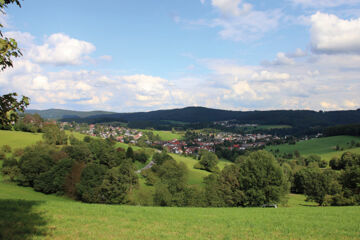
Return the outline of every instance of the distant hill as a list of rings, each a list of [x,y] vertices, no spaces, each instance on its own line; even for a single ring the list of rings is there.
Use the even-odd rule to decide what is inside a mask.
[[[38,113],[42,118],[47,119],[53,119],[57,120],[65,118],[84,118],[92,116],[97,116],[99,115],[104,116],[108,114],[114,114],[114,112],[98,111],[77,111],[58,109],[38,110],[32,110],[30,109],[25,111],[25,113],[33,114]]]
[[[186,123],[192,125],[198,124],[202,125],[216,121],[235,120],[239,123],[249,123],[265,125],[289,125],[296,128],[323,127],[327,127],[342,124],[351,124],[360,123],[360,109],[357,110],[320,112],[308,110],[283,110],[261,111],[233,111],[207,108],[203,107],[186,107],[186,108],[166,110],[161,110],[146,112],[124,113],[119,113],[99,111],[86,112],[80,111],[73,111],[57,109],[41,110],[28,110],[27,113],[38,113],[45,118],[60,119],[63,121],[72,121],[92,123],[98,123],[118,121],[119,122],[127,122],[137,128],[148,127],[155,127],[159,125],[166,126],[167,129],[170,126],[176,126],[177,123]]]
[[[283,110],[261,111],[234,111],[215,109],[200,107],[187,107],[181,109],[161,110],[148,112],[126,113],[118,113],[102,115],[94,115],[80,119],[83,121],[100,122],[104,120],[109,121],[114,121],[118,120],[132,122],[151,121],[149,122],[172,121],[192,123],[198,123],[229,120],[236,120],[240,123],[251,123],[267,125],[271,125],[275,124],[280,125],[290,125],[294,127],[327,126],[331,126],[341,124],[360,123],[360,110],[339,111],[319,112],[308,110]]]

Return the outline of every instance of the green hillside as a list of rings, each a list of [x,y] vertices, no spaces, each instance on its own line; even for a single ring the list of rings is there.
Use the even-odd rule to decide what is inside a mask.
[[[148,207],[117,205],[87,204],[79,202],[63,197],[35,192],[32,188],[21,187],[2,179],[0,175],[0,239],[240,239],[358,239],[360,232],[360,207],[309,207],[314,205],[304,201],[304,195],[290,195],[288,205],[276,209],[252,208],[192,208]],[[7,139],[13,139],[12,147],[23,147],[41,139],[41,134],[0,131],[2,144]],[[172,154],[177,161],[185,163],[189,169],[189,184],[201,185],[203,177],[210,173],[192,168],[197,161],[193,159]],[[140,190],[136,193],[151,197],[154,189],[144,184],[144,180],[140,178]],[[229,162],[221,161],[218,167],[223,168]],[[75,136],[82,138],[81,134]]]
[[[172,140],[177,139],[179,140],[183,138],[183,135],[179,133],[173,133],[170,131],[166,131],[150,130],[141,130],[140,128],[140,131],[147,132],[151,132],[155,135],[159,135],[160,139],[163,141],[168,141]]]
[[[333,137],[316,138],[305,141],[300,141],[293,145],[288,144],[276,145],[266,147],[266,150],[271,151],[271,149],[274,154],[277,149],[282,153],[294,153],[295,149],[299,151],[301,155],[317,154],[322,155],[327,159],[331,158],[333,156],[337,155],[341,155],[341,151],[336,151],[336,145],[338,145],[346,151],[359,151],[355,148],[349,149],[351,141],[360,142],[360,137],[348,136],[335,136]]]
[[[24,132],[12,131],[0,130],[0,147],[6,144],[10,146],[12,148],[22,148],[26,146],[31,145],[41,140],[42,140],[42,134],[40,133],[30,133]]]
[[[241,239],[358,239],[360,232],[360,207],[307,207],[301,195],[291,195],[290,199],[291,207],[274,209],[249,208],[172,208],[127,206],[92,204],[87,204],[74,201],[61,197],[34,192],[31,188],[19,187],[1,180],[0,185],[0,235],[5,239]]]

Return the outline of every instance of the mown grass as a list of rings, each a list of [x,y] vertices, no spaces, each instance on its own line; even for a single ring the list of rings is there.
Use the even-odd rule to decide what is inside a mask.
[[[172,133],[171,131],[167,131],[149,130],[144,130],[140,129],[140,131],[147,132],[151,132],[155,135],[159,135],[160,139],[163,141],[168,141],[172,140],[177,139],[179,140],[183,138],[183,133],[178,132]]]
[[[281,207],[277,209],[251,208],[172,208],[87,204],[60,197],[38,193],[29,188],[20,187],[6,182],[0,182],[0,231],[2,235],[11,233],[11,238],[2,239],[358,239],[360,235],[360,207],[309,207],[304,205],[302,200],[295,199],[290,207]],[[303,198],[296,194],[295,198]]]
[[[295,149],[299,151],[301,155],[305,155],[316,154],[323,155],[328,159],[335,154],[335,155],[339,154],[341,155],[340,151],[336,151],[336,145],[339,145],[340,148],[344,148],[345,151],[349,150],[352,151],[359,151],[354,149],[356,148],[349,149],[350,145],[349,144],[352,140],[356,142],[360,142],[360,137],[346,136],[335,136],[333,137],[316,138],[305,141],[300,141],[293,145],[288,144],[276,145],[266,147],[266,150],[270,151],[271,149],[274,154],[276,149],[279,149],[280,153],[294,153]]]
[[[42,140],[42,134],[40,133],[29,133],[25,132],[15,131],[0,130],[0,147],[4,145],[9,145],[12,149],[19,148],[23,148],[26,146],[34,144],[37,142]]]

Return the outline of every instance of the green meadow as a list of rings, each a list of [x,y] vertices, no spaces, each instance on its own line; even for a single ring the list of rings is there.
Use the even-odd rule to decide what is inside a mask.
[[[159,135],[160,139],[163,141],[168,141],[172,140],[177,139],[179,140],[183,138],[183,134],[179,132],[172,133],[171,131],[166,131],[148,130],[144,130],[140,129],[140,131],[147,132],[151,132],[155,135]]]
[[[354,152],[360,152],[360,148],[350,148],[351,141],[355,141],[356,143],[360,142],[360,137],[346,136],[335,136],[333,137],[316,138],[305,141],[300,141],[293,145],[287,144],[275,145],[266,147],[266,150],[271,151],[271,149],[274,154],[276,149],[279,149],[280,153],[294,153],[295,150],[299,150],[300,154],[306,156],[306,155],[315,154],[321,155],[323,159],[330,160],[334,156],[341,156],[342,153],[347,151]],[[341,151],[336,151],[336,145],[344,149]]]
[[[162,239],[359,239],[360,233],[360,207],[317,207],[313,203],[304,202],[305,196],[290,194],[288,203],[276,209],[258,208],[181,208],[116,205],[86,204],[63,197],[35,192],[32,188],[20,187],[0,177],[0,239]],[[23,147],[41,140],[41,134],[1,131],[0,145],[7,144],[13,147]],[[183,162],[189,167],[189,184],[201,185],[203,177],[210,173],[196,169],[192,166],[198,161],[194,159],[172,154],[176,161]],[[144,185],[144,179],[140,177],[140,189],[137,193],[147,196],[150,203],[153,187]],[[219,167],[223,168],[228,162],[220,160]]]
[[[37,142],[42,140],[42,134],[40,133],[29,133],[17,131],[12,131],[0,130],[0,147],[4,145],[9,145],[12,149],[17,148],[22,148],[26,146],[34,144]]]
[[[360,233],[360,207],[314,207],[304,201],[304,197],[300,195],[290,195],[289,207],[280,207],[276,209],[252,208],[187,208],[149,207],[118,205],[87,204],[78,202],[62,197],[35,192],[30,188],[20,187],[5,181],[0,181],[0,233],[1,239],[359,239]]]

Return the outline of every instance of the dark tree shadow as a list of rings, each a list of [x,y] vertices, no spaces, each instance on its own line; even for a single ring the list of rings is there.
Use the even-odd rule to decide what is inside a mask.
[[[34,211],[33,207],[41,204],[41,201],[12,200],[0,200],[0,239],[13,240],[26,240],[31,239],[35,236],[46,236],[46,226],[47,222],[42,214]]]

